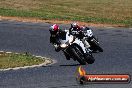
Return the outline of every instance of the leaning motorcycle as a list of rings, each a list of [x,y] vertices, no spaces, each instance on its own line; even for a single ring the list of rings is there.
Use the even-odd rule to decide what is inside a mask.
[[[85,38],[88,42],[90,46],[90,49],[94,52],[98,52],[96,51],[103,52],[103,50],[100,46],[99,41],[95,38],[91,29],[87,29],[83,31],[83,33],[84,37],[82,38]]]
[[[76,61],[77,60],[81,65],[85,65],[86,63],[90,64],[94,63],[95,60],[91,53],[86,49],[82,41],[76,37],[72,35],[69,35],[69,31],[68,30],[62,34],[59,40],[60,41],[60,45],[59,45],[62,51],[66,54],[71,58]]]

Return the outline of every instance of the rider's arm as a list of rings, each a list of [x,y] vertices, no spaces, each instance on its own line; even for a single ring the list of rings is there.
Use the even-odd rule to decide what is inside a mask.
[[[69,30],[69,34],[72,35],[72,29],[74,28],[70,28]]]

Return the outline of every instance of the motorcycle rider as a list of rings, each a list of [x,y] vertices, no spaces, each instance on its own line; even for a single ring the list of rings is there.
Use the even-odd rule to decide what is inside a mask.
[[[92,52],[90,49],[90,47],[88,39],[84,39],[84,35],[83,32],[88,32],[86,31],[90,29],[89,28],[84,26],[80,26],[75,22],[71,24],[71,28],[69,30],[70,34],[71,34],[81,39],[81,40],[86,48],[88,52]],[[76,34],[75,34],[71,31],[76,31],[78,33]],[[89,37],[90,37],[90,36],[89,35]]]
[[[52,43],[54,45],[56,53],[57,51],[58,53],[61,49],[59,45],[60,45],[59,37],[60,38],[62,38],[62,35],[66,32],[64,30],[60,29],[58,25],[57,24],[53,24],[50,28],[49,30],[51,35],[50,38],[50,43]],[[67,60],[70,60],[70,58],[64,51],[64,55],[65,55]]]
[[[52,43],[55,47],[55,51],[58,51],[59,49],[58,45],[60,44],[59,41],[59,26],[56,24],[55,24],[51,26],[49,30],[51,35],[50,38],[50,43]]]

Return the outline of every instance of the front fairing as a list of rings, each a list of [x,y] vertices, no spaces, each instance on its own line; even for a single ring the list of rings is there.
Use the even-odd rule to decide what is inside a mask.
[[[86,49],[82,41],[80,41],[77,37],[73,43],[75,43],[79,45],[82,49],[84,53],[86,53]]]

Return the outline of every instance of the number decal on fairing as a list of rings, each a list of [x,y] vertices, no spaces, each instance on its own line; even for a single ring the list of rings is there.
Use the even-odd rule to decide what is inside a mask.
[[[93,36],[92,30],[87,30],[87,34],[89,37]]]

